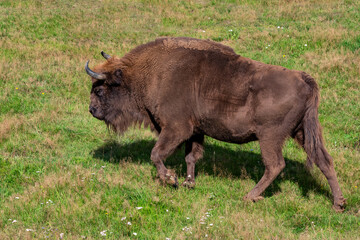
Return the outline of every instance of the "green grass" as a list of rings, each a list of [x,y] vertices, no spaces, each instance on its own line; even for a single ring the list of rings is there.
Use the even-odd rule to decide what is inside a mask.
[[[0,8],[0,239],[59,239],[61,234],[67,239],[220,239],[359,239],[360,233],[360,82],[359,78],[360,46],[360,3],[356,1],[235,1],[177,1],[79,0],[39,1],[1,0]],[[339,181],[348,203],[345,213],[339,214],[331,210],[332,199],[328,183],[316,167],[310,173],[305,167],[306,154],[291,141],[286,142],[283,151],[287,166],[265,193],[265,199],[255,204],[245,202],[241,199],[260,179],[264,171],[258,142],[241,145],[228,144],[207,138],[204,158],[197,163],[197,184],[194,190],[161,187],[156,179],[156,170],[148,157],[157,138],[148,129],[132,130],[120,137],[109,132],[104,123],[92,118],[88,111],[91,83],[83,68],[89,58],[93,64],[102,62],[101,49],[112,55],[121,56],[136,46],[162,36],[186,36],[217,41],[232,47],[238,54],[260,61],[309,72],[317,81],[321,89],[320,118],[327,147],[334,159]],[[166,165],[176,171],[181,183],[186,175],[183,147],[166,161]]]

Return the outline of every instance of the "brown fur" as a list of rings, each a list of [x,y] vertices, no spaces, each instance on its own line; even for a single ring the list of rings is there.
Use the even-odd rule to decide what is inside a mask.
[[[111,57],[105,63],[94,68],[95,72],[105,74],[106,80],[93,80],[93,85],[90,107],[95,117],[104,120],[122,131],[133,121],[148,121],[159,133],[159,138],[152,151],[151,157],[163,182],[177,186],[177,177],[164,166],[163,162],[181,143],[186,142],[187,177],[183,185],[190,187],[195,186],[194,174],[195,162],[202,157],[204,134],[222,141],[240,144],[259,139],[265,170],[264,175],[256,186],[244,198],[253,201],[261,199],[261,195],[286,165],[281,152],[285,139],[291,136],[303,146],[308,156],[309,165],[314,162],[327,177],[334,196],[334,207],[341,211],[345,202],[336,178],[332,160],[324,147],[318,117],[318,88],[314,79],[304,72],[291,70],[278,66],[264,64],[238,55],[230,48],[214,42],[189,38],[161,38],[136,48],[122,58]],[[106,93],[101,98],[95,94],[98,88],[104,88]]]

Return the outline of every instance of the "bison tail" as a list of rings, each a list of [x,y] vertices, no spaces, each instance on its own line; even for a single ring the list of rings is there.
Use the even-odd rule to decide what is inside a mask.
[[[303,73],[303,80],[310,86],[311,90],[311,95],[308,100],[306,106],[306,111],[303,120],[303,146],[307,154],[307,166],[312,168],[314,161],[318,165],[322,165],[324,164],[328,166],[332,164],[332,159],[327,151],[324,146],[321,127],[318,117],[319,92],[317,83],[315,81],[309,74]]]

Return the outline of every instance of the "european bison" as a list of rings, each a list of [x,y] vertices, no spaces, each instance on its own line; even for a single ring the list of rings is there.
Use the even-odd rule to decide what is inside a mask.
[[[187,170],[187,176],[182,186],[195,187],[195,164],[203,155],[204,135],[223,141],[240,144],[259,140],[265,171],[262,178],[243,199],[254,201],[262,199],[261,195],[282,170],[285,166],[282,150],[283,143],[290,135],[307,151],[307,165],[316,164],[327,178],[334,197],[334,209],[341,212],[344,208],[345,201],[338,183],[332,159],[324,147],[320,124],[318,118],[319,91],[315,80],[305,72],[290,70],[283,67],[265,64],[237,55],[231,48],[211,41],[188,38],[162,38],[137,47],[122,58],[112,57],[102,52],[107,61],[91,70],[87,61],[85,69],[92,79],[91,100],[89,110],[94,117],[104,121],[115,130],[121,132],[135,122],[148,124],[160,134],[151,154],[151,160],[155,163],[160,181],[175,186],[179,186],[175,173],[164,166],[163,162],[180,144],[185,143]]]

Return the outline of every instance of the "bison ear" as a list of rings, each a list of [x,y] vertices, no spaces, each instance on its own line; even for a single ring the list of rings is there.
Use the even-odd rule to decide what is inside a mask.
[[[119,69],[118,69],[113,73],[113,77],[110,83],[111,84],[120,85],[122,81],[123,77],[123,74],[121,70]]]

